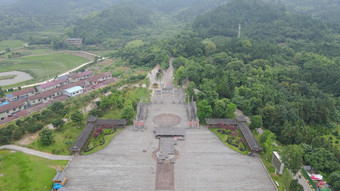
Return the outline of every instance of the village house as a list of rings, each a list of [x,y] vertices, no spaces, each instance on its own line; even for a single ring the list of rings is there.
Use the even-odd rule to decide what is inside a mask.
[[[63,86],[68,84],[68,80],[66,79],[60,79],[58,80],[53,81],[40,85],[38,88],[39,92],[43,92],[53,89]]]
[[[83,93],[83,88],[79,86],[77,86],[63,90],[63,94],[70,97],[74,97]]]
[[[0,106],[0,120],[3,120],[22,110],[26,109],[27,105],[25,101],[24,100],[20,100],[18,101],[10,102],[10,103]]]
[[[111,73],[109,72],[105,72],[107,73],[99,74],[97,75],[87,79],[88,82],[92,85],[97,85],[97,84],[102,82],[108,79],[111,79],[112,77]]]
[[[15,101],[17,100],[24,99],[31,96],[35,95],[37,92],[35,88],[29,88],[25,89],[18,91],[10,93],[6,95],[6,101],[9,102]]]
[[[33,96],[28,98],[28,101],[29,105],[33,106],[36,105],[43,103],[46,103],[52,100],[56,97],[58,97],[62,95],[61,90],[59,88],[55,88],[55,89],[50,90]]]
[[[70,44],[74,46],[78,46],[82,45],[82,38],[67,38],[65,41]]]
[[[74,74],[69,76],[69,78],[70,82],[75,82],[89,78],[94,76],[94,72],[92,71],[86,71],[86,72]]]

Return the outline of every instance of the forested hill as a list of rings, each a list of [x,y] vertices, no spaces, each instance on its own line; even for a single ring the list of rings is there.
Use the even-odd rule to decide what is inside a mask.
[[[44,30],[58,32],[62,32],[64,28],[71,23],[73,23],[82,17],[89,15],[91,12],[101,10],[112,5],[117,0],[99,0],[95,1],[91,0],[15,0],[12,2],[6,1],[0,1],[4,4],[0,8],[0,40],[6,39],[15,34],[26,32],[40,31]]]
[[[264,40],[277,43],[286,44],[290,47],[296,50],[300,50],[315,51],[322,54],[335,56],[339,54],[339,47],[340,41],[338,33],[339,33],[339,26],[330,25],[320,20],[314,19],[308,16],[296,15],[287,12],[284,7],[280,7],[258,0],[238,0],[219,7],[203,15],[197,17],[193,24],[193,30],[197,32],[204,37],[209,37],[218,35],[232,37],[237,37],[238,33],[238,26],[240,23],[242,28],[241,33],[242,37]]]
[[[68,29],[66,34],[71,37],[80,37],[84,39],[85,44],[94,44],[102,42],[106,38],[113,37],[119,33],[129,34],[131,29],[147,25],[151,25],[150,16],[150,11],[138,6],[134,5],[120,4],[104,10],[98,14],[93,15],[80,20],[76,25]]]
[[[310,14],[315,17],[319,18],[328,22],[332,22],[335,23],[340,24],[340,1],[338,0],[281,0],[287,7],[287,9],[297,12],[306,14]],[[276,0],[271,0],[274,1]]]

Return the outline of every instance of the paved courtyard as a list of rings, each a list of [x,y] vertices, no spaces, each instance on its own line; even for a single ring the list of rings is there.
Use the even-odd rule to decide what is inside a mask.
[[[272,191],[274,188],[267,175],[258,158],[246,156],[236,152],[230,149],[221,142],[216,135],[206,128],[202,128],[198,129],[186,129],[186,140],[177,144],[176,148],[180,154],[179,158],[175,164],[175,191],[201,191],[205,190],[220,191],[224,190],[243,191]]]
[[[118,191],[122,190],[133,191],[175,190],[178,191],[204,191],[208,190],[215,191],[223,190],[244,191],[270,191],[275,190],[258,158],[246,156],[236,152],[230,149],[221,142],[218,137],[206,128],[202,127],[198,129],[187,129],[188,123],[186,108],[184,104],[179,104],[178,98],[173,105],[173,97],[171,93],[166,93],[162,94],[154,94],[153,99],[160,100],[163,98],[163,105],[158,101],[150,105],[148,117],[145,123],[146,129],[141,132],[133,131],[133,127],[129,127],[121,131],[109,144],[106,148],[98,152],[88,155],[75,157],[70,166],[66,171],[68,178],[66,188],[71,191]],[[154,133],[155,128],[164,124],[178,128],[186,128],[186,135],[184,141],[179,141],[175,147],[176,151],[175,163],[172,164],[168,161],[164,161],[162,165],[158,164],[154,154],[159,146],[159,140],[155,138]],[[167,79],[172,79],[172,70],[167,74],[166,72]]]

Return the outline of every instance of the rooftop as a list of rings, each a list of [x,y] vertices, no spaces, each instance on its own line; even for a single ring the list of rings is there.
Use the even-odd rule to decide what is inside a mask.
[[[67,79],[59,79],[57,80],[43,84],[39,86],[39,87],[43,89],[46,88],[57,85],[58,84],[62,83],[67,81]]]
[[[25,105],[24,101],[20,100],[19,101],[9,102],[11,103],[0,106],[0,113],[7,112],[5,111],[9,110],[20,107],[20,106],[24,106]]]
[[[259,151],[263,149],[259,146],[259,144],[254,137],[251,131],[245,122],[240,122],[239,124],[239,128],[241,131],[246,140],[246,141],[249,146],[252,152],[253,151]]]
[[[237,119],[208,119],[207,117],[206,122],[208,125],[217,125],[221,123],[222,124],[227,124],[236,125],[237,123]]]
[[[28,98],[30,100],[34,100],[40,98],[45,98],[51,96],[55,93],[60,92],[60,89],[58,88],[56,88],[51,90],[38,94],[37,94]]]
[[[92,77],[88,78],[88,80],[89,82],[98,81],[98,79],[108,76],[112,75],[111,74],[110,72],[106,72],[106,73],[96,75]]]
[[[93,130],[95,127],[96,126],[92,123],[88,123],[76,140],[73,145],[70,149],[71,151],[76,152],[80,152],[81,150],[85,144],[87,140],[91,134]]]
[[[156,138],[158,136],[185,136],[185,128],[166,127],[158,127],[160,128],[156,128],[155,133]]]
[[[67,89],[63,90],[69,93],[71,93],[83,90],[83,88],[79,86],[77,86]]]
[[[18,96],[30,93],[31,92],[35,92],[36,91],[35,88],[31,87],[31,88],[24,89],[16,92],[11,93],[15,96]]]
[[[93,75],[95,73],[92,71],[87,71],[85,72],[79,73],[71,75],[70,78],[74,79],[89,75]]]
[[[61,90],[65,90],[76,86],[84,86],[85,88],[86,82],[85,80],[81,80],[79,81],[65,85],[60,87]]]

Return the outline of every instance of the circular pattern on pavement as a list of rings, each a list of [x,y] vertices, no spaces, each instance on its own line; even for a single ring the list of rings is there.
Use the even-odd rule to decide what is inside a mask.
[[[181,118],[177,115],[173,114],[162,114],[155,116],[153,119],[153,123],[158,126],[161,127],[171,127],[177,125],[181,122]]]

